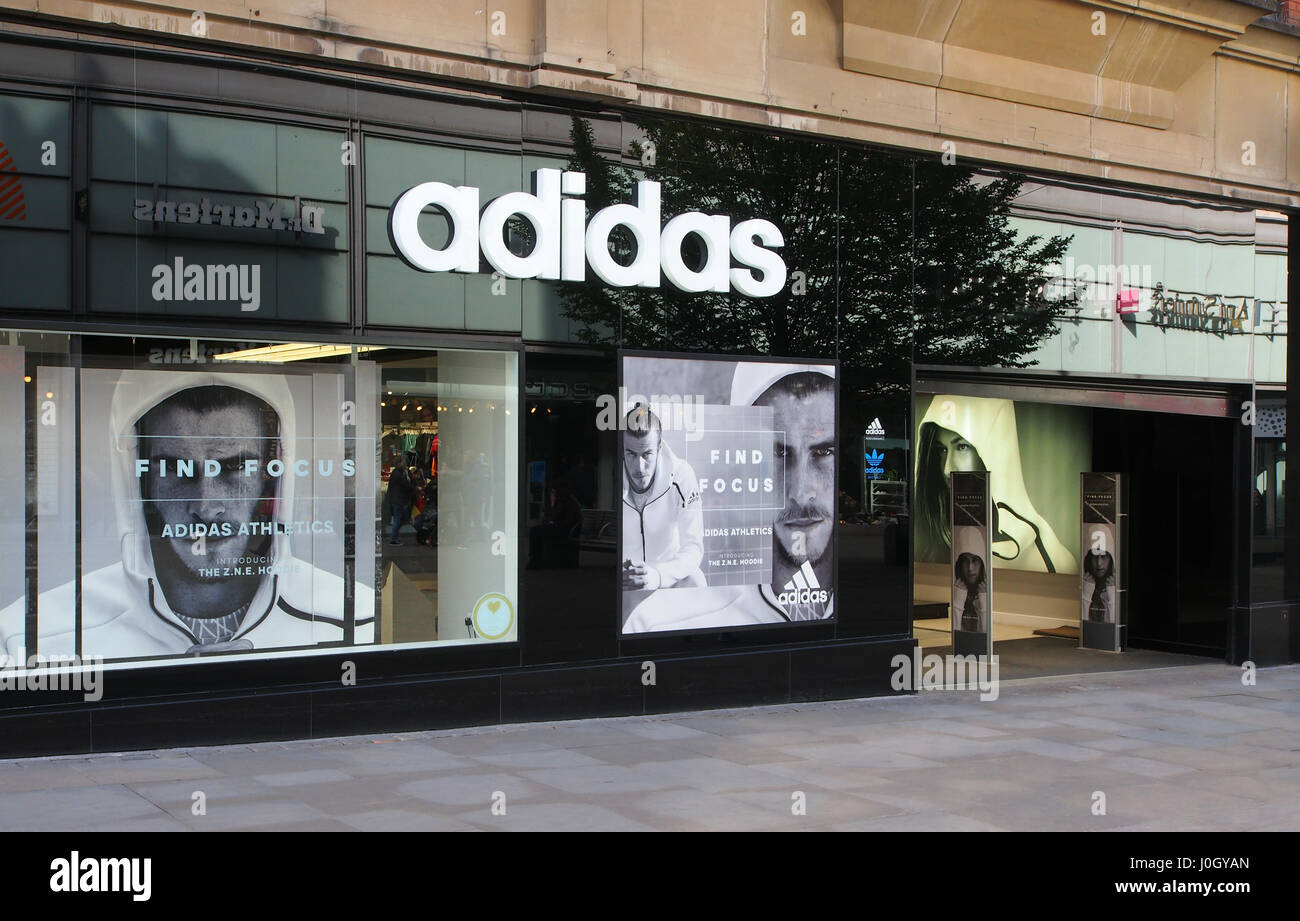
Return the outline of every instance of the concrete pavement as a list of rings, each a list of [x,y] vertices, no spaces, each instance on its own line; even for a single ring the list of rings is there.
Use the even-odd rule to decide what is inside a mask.
[[[0,831],[51,830],[997,830],[1300,830],[1300,665],[1260,670],[1254,687],[1242,685],[1240,669],[1212,664],[1003,682],[998,701],[981,701],[975,691],[931,691],[900,697],[669,715],[132,753],[0,761]],[[1105,795],[1105,816],[1093,813],[1097,792]]]

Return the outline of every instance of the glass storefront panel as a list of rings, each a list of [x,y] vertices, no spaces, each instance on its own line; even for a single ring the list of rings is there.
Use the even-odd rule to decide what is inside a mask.
[[[70,266],[69,235],[70,207],[69,178],[73,154],[70,141],[70,105],[65,101],[0,95],[0,276],[5,282],[0,288],[0,309],[64,310],[70,307]]]
[[[213,316],[346,323],[349,317],[346,133],[266,122],[97,104],[91,110],[89,221],[90,225],[90,309],[94,311]]]
[[[456,137],[364,122],[350,129],[287,112],[262,118],[184,111],[157,96],[136,106],[102,102],[92,93],[75,112],[90,128],[85,150],[71,151],[72,102],[0,97],[0,142],[18,137],[26,220],[0,222],[0,261],[19,282],[0,291],[0,309],[62,307],[84,275],[88,324],[149,313],[154,333],[195,316],[264,324],[266,331],[224,334],[283,338],[294,324],[353,325],[359,339],[382,327],[521,334],[530,348],[527,402],[519,404],[517,351],[384,348],[214,357],[267,344],[54,336],[0,340],[0,367],[9,368],[0,403],[21,437],[4,445],[3,464],[25,470],[0,493],[3,518],[29,522],[30,536],[7,539],[0,575],[5,644],[139,659],[185,654],[102,642],[86,620],[110,571],[144,572],[166,618],[230,622],[190,625],[195,655],[237,640],[268,591],[257,575],[189,562],[211,554],[306,572],[285,602],[312,625],[284,641],[252,637],[253,651],[346,645],[468,643],[516,637],[516,521],[529,528],[535,598],[555,607],[525,661],[620,655],[622,639],[604,616],[622,560],[610,532],[627,477],[618,438],[596,423],[602,399],[615,394],[618,349],[790,359],[837,364],[836,531],[842,604],[824,627],[836,637],[907,634],[908,562],[940,564],[945,553],[908,504],[931,505],[917,471],[929,400],[911,401],[914,364],[1254,379],[1275,386],[1285,379],[1285,216],[1035,179],[832,142],[694,121],[548,109],[548,128],[524,119],[522,133]],[[587,230],[576,257],[586,274],[517,278],[486,255],[487,238],[453,270],[424,271],[394,247],[393,206],[413,186],[433,182],[476,190],[480,221],[488,203],[533,189],[540,169],[583,173],[583,181],[553,196],[564,242]],[[163,451],[157,458],[195,463],[196,474],[141,472],[139,526],[122,528],[112,474],[92,463],[96,444],[133,437],[136,461],[162,418],[181,412],[260,419],[236,459],[257,461],[229,507],[270,534],[242,545],[164,514],[176,481],[205,479],[202,455]],[[1076,471],[1090,465],[1074,432],[1036,424],[1032,405],[1017,403],[1015,421],[1053,449],[1025,452],[1023,497],[1006,503],[1068,547],[1046,554],[1045,572],[1072,573]],[[1270,600],[1271,547],[1283,537],[1284,440],[1257,438],[1254,601]],[[627,222],[588,236],[599,211],[644,215],[638,183],[656,183],[658,281],[612,282],[591,267],[605,256],[623,270],[645,261]],[[758,295],[737,284],[736,272],[758,286],[767,273],[716,228],[763,220],[781,232],[782,283]],[[116,393],[169,388],[182,392],[214,386],[214,402],[149,406],[126,434],[113,427]],[[430,204],[410,224],[432,251],[452,245],[450,210]],[[86,246],[84,274],[69,266],[72,160],[90,184],[75,208]],[[494,231],[517,260],[539,247],[536,229],[517,212]],[[1108,313],[1119,288],[1136,290],[1139,311],[1120,325]],[[1186,292],[1223,306],[1219,321],[1176,319],[1197,306]],[[685,215],[713,220],[674,239],[667,225]],[[269,464],[306,459],[303,477],[268,474]],[[1063,487],[1058,463],[1031,470],[1030,456],[1070,457]],[[1036,542],[1002,522],[999,544]],[[59,154],[48,166],[34,154],[48,134]],[[561,541],[552,504],[571,494]],[[353,462],[339,493],[318,464],[336,472]],[[248,397],[225,393],[230,375],[253,388]],[[186,590],[184,572],[217,586]],[[529,442],[518,451],[519,413]],[[515,507],[521,478],[529,507]]]
[[[501,195],[528,188],[533,170],[564,168],[562,161],[540,157],[439,147],[379,137],[368,137],[365,142],[366,166],[366,243],[367,321],[392,326],[436,326],[441,328],[509,332],[519,332],[524,326],[525,303],[534,322],[548,306],[552,316],[555,312],[555,285],[536,280],[509,278],[488,269],[478,273],[422,272],[405,265],[394,250],[388,227],[390,211],[402,193],[427,181],[477,189],[481,205]],[[420,237],[433,249],[445,248],[451,238],[451,224],[445,212],[430,205],[419,216]],[[509,245],[517,255],[528,251],[513,227]]]
[[[106,337],[67,337],[9,332],[0,337],[0,400],[4,469],[27,474],[6,477],[0,503],[7,538],[0,566],[0,645],[19,662],[35,654],[141,661],[402,644],[509,642],[517,638],[518,361],[515,352]]]

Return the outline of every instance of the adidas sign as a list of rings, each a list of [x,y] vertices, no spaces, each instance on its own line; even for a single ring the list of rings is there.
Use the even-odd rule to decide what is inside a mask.
[[[868,426],[865,433],[869,437],[885,437],[885,429],[877,416]]]
[[[810,562],[805,560],[801,567],[785,585],[783,591],[777,595],[778,603],[785,605],[819,603],[823,604],[829,602],[829,593],[820,586]]]
[[[478,273],[481,255],[504,278],[585,281],[587,264],[601,281],[613,287],[659,288],[661,277],[686,292],[735,292],[753,298],[771,297],[783,289],[788,268],[775,250],[784,245],[783,233],[767,219],[742,220],[733,226],[730,216],[689,212],[661,222],[659,182],[638,181],[635,203],[619,203],[596,211],[587,223],[585,201],[586,177],[583,172],[540,169],[534,172],[533,193],[509,192],[480,207],[480,189],[426,181],[401,194],[389,214],[389,234],[396,252],[408,265],[420,271]],[[418,226],[421,214],[431,207],[446,213],[452,236],[440,249],[430,246],[422,237]],[[505,241],[505,225],[515,215],[529,221],[535,232],[536,241],[527,255],[514,254]],[[620,264],[609,251],[610,232],[621,225],[636,241],[636,254],[630,265]],[[699,268],[686,265],[681,246],[688,235],[699,237],[705,256]]]

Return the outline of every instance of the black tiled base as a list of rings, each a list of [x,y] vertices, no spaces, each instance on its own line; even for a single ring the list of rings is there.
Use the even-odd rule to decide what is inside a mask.
[[[0,758],[315,738],[378,732],[431,730],[494,724],[700,710],[891,694],[892,656],[912,650],[913,639],[897,638],[867,642],[795,646],[687,656],[643,657],[570,666],[516,668],[470,674],[378,679],[347,687],[336,682],[273,688],[235,689],[173,697],[108,697],[97,703],[63,703],[20,707],[0,716]],[[653,662],[653,683],[645,663]]]

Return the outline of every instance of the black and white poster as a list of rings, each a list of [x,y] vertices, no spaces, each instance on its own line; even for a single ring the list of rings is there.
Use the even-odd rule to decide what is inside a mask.
[[[616,420],[620,438],[621,520],[621,616],[624,635],[833,619],[834,610],[837,431],[836,369],[834,364],[628,354],[624,354]]]
[[[70,470],[80,460],[80,578],[41,592],[37,627],[39,648],[110,660],[244,652],[374,640],[374,587],[359,583],[345,591],[345,506],[349,498],[373,506],[373,495],[357,497],[360,458],[373,462],[373,435],[361,449],[345,439],[344,378],[336,372],[293,373],[222,367],[212,371],[86,369],[79,372],[79,449],[57,459]],[[16,656],[26,642],[21,614],[8,608],[0,617],[5,651]],[[42,516],[38,527],[72,531],[72,517],[62,522]]]
[[[1086,648],[1120,651],[1123,647],[1123,570],[1121,564],[1123,513],[1122,477],[1118,474],[1085,472],[1081,476],[1081,545],[1082,549],[1080,592],[1081,645]]]
[[[991,496],[988,473],[984,471],[954,471],[951,476],[952,563],[953,569],[951,620],[954,653],[958,655],[992,655],[991,568]]]

